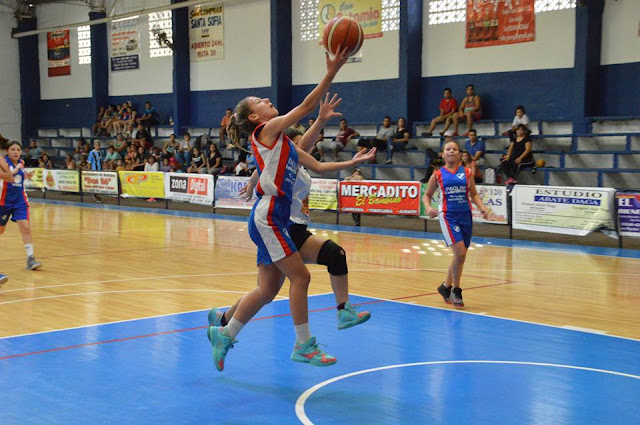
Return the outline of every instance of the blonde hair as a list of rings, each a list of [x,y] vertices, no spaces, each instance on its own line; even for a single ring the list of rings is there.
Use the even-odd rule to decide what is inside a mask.
[[[253,112],[248,102],[248,98],[245,98],[236,105],[234,112],[231,117],[227,130],[229,137],[234,145],[239,146],[242,135],[247,133],[251,135],[257,126],[257,125],[249,120],[249,115]]]

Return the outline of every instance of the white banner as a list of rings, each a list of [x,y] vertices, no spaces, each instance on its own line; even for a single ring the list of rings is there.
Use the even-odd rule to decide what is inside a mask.
[[[312,178],[312,183],[309,195],[308,208],[318,210],[337,210],[338,205],[337,192],[337,188],[338,180],[334,179],[328,179]]]
[[[224,11],[223,5],[207,6],[203,7],[199,6],[189,8],[189,21],[190,60],[193,62],[224,59],[224,23],[223,19]]]
[[[82,190],[86,193],[91,193],[113,195],[118,195],[118,176],[117,172],[86,171],[82,171],[81,175],[82,181]]]
[[[165,193],[166,199],[186,202],[204,205],[213,205],[214,197],[214,179],[212,175],[204,174],[166,173],[165,173],[164,177]]]
[[[219,176],[215,188],[215,208],[252,209],[256,199],[254,192],[252,199],[248,202],[244,201],[240,196],[240,190],[249,182],[249,177],[227,176]]]
[[[584,236],[600,229],[614,229],[614,211],[615,189],[605,188],[561,187],[516,185],[513,194],[513,228],[518,229]]]
[[[25,176],[24,187],[27,189],[43,189],[44,187],[43,173],[44,169],[40,168],[24,168]]]
[[[479,195],[485,207],[489,212],[489,219],[487,220],[483,219],[477,207],[472,202],[472,214],[474,222],[483,223],[501,224],[508,225],[508,219],[507,194],[506,186],[476,185],[477,192]]]
[[[80,192],[80,185],[79,172],[74,170],[51,170],[45,169],[43,172],[43,177],[44,185],[47,190],[51,190],[69,192]]]
[[[118,71],[135,69],[139,69],[139,32],[138,17],[123,20],[111,21],[111,71]]]

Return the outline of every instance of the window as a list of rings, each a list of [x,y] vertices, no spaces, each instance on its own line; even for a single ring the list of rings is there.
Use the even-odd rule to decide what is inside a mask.
[[[152,13],[148,14],[149,26],[150,52],[150,58],[168,56],[172,56],[173,52],[172,48],[167,45],[167,43],[171,45],[173,43],[172,34],[172,11],[161,11],[163,12]]]
[[[81,26],[77,28],[78,36],[78,54],[79,64],[91,64],[91,35],[90,26]]]
[[[464,22],[466,19],[466,9],[467,5],[465,0],[430,0],[429,5],[429,25],[444,24],[458,22]],[[535,13],[567,9],[576,7],[576,0],[535,0]]]
[[[319,0],[300,0],[300,41],[313,41],[318,40],[319,36],[318,31],[318,10]],[[382,0],[382,17],[381,24],[383,32],[399,30],[400,12],[400,0]]]

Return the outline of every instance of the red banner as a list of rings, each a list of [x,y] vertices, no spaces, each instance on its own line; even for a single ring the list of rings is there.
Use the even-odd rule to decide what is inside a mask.
[[[535,40],[535,19],[534,0],[467,0],[466,48],[470,48],[527,42]]]
[[[70,75],[71,71],[70,60],[70,35],[69,30],[58,30],[60,31],[48,32],[47,35],[48,64],[48,75],[49,77]]]
[[[420,182],[384,181],[340,181],[339,186],[339,208],[341,212],[402,215],[419,215],[420,203]]]

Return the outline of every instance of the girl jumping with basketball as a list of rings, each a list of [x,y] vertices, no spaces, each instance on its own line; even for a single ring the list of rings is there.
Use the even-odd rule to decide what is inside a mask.
[[[435,171],[429,180],[424,198],[425,205],[427,205],[427,214],[432,218],[439,217],[441,228],[446,244],[452,248],[453,257],[444,282],[437,288],[447,304],[452,304],[456,307],[464,307],[460,282],[467,251],[470,244],[472,233],[472,224],[471,201],[477,206],[484,218],[488,219],[488,212],[476,190],[475,182],[470,169],[464,167],[461,163],[460,148],[456,142],[450,141],[444,147],[443,155],[445,166]],[[441,189],[441,202],[437,210],[431,207],[432,198],[437,188]]]
[[[272,294],[279,290],[283,275],[290,280],[290,306],[296,333],[296,342],[291,356],[292,360],[325,367],[335,363],[336,359],[319,349],[315,337],[311,336],[308,320],[307,294],[310,275],[288,231],[293,189],[298,169],[298,163],[314,171],[328,172],[337,170],[370,160],[376,152],[358,156],[347,165],[343,163],[321,164],[308,154],[296,148],[283,131],[311,113],[328,90],[335,76],[348,58],[348,52],[340,48],[333,59],[326,55],[327,73],[321,82],[305,99],[302,103],[284,116],[280,116],[270,100],[265,98],[247,97],[237,105],[229,127],[230,137],[237,140],[241,132],[251,133],[251,145],[260,179],[256,189],[258,197],[249,219],[249,234],[258,248],[258,287],[241,299],[236,311],[225,327],[209,326],[208,336],[213,348],[213,359],[218,370],[223,370],[225,357],[236,336],[261,307],[272,300]]]
[[[13,176],[13,182],[0,180],[0,235],[4,233],[9,219],[17,223],[22,236],[27,256],[27,269],[32,270],[39,269],[43,265],[35,260],[29,218],[29,208],[28,199],[25,191],[24,184],[25,177],[30,177],[24,170],[24,162],[19,158],[22,152],[21,145],[14,141],[7,144],[7,154],[4,158],[4,162],[0,166],[3,172],[10,172]]]

